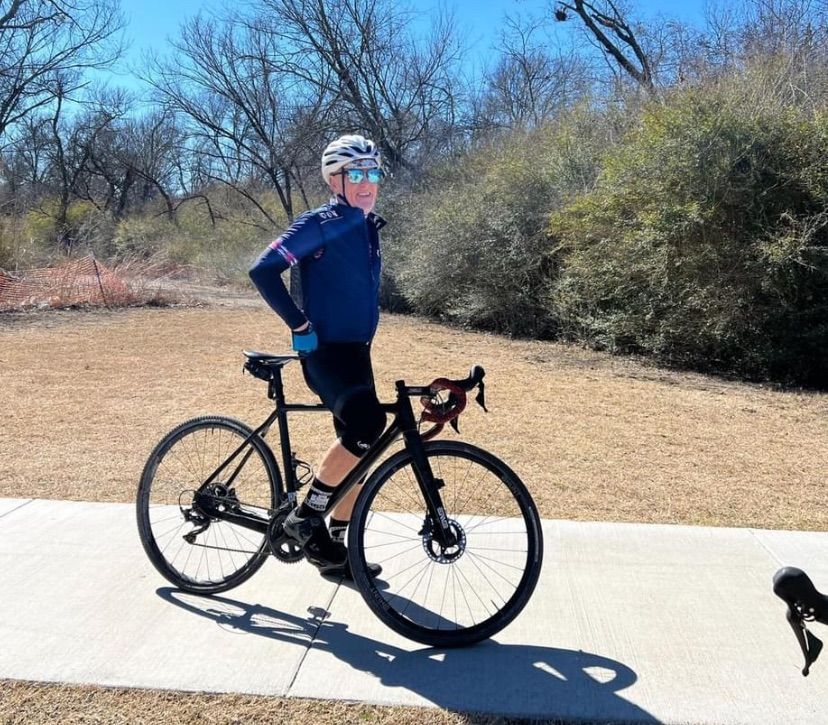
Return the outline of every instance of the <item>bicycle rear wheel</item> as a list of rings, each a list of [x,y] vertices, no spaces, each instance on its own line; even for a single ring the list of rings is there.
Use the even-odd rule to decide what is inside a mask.
[[[523,482],[501,461],[486,451],[462,442],[436,441],[423,444],[434,474],[450,526],[458,539],[458,545],[445,550],[436,542],[422,493],[415,477],[411,453],[404,449],[385,461],[366,482],[355,506],[349,529],[349,557],[356,584],[369,607],[390,628],[405,637],[434,647],[464,647],[492,636],[512,621],[526,605],[540,577],[543,549],[541,525],[537,510]],[[367,560],[381,564],[383,572],[377,579],[368,575]]]
[[[237,449],[252,432],[248,426],[234,419],[221,416],[209,416],[192,419],[180,425],[165,436],[151,453],[142,474],[137,497],[137,518],[140,537],[146,553],[156,568],[167,580],[184,590],[201,593],[216,593],[228,590],[244,582],[262,566],[269,552],[267,535],[213,517],[205,516],[194,502],[194,494],[214,471]],[[210,485],[221,504],[230,508],[239,507],[267,518],[267,510],[276,508],[282,492],[281,476],[269,448],[260,437],[255,437],[233,462]]]

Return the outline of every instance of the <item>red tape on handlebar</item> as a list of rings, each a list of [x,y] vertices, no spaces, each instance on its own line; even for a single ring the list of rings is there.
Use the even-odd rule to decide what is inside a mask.
[[[425,409],[420,419],[439,424],[445,424],[458,417],[466,407],[466,393],[459,385],[445,378],[437,378],[428,386],[433,397],[446,389],[455,398],[447,408],[445,404],[435,404],[431,397],[422,397],[421,402]]]

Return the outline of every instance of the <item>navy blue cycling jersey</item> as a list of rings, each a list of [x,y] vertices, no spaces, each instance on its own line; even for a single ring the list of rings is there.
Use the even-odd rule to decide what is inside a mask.
[[[381,261],[379,231],[387,223],[380,216],[372,213],[366,216],[361,209],[332,200],[328,204],[303,214],[279,237],[268,246],[251,268],[249,274],[262,296],[291,329],[299,328],[308,319],[313,325],[321,342],[369,342],[375,334],[379,316],[379,292]],[[293,302],[281,277],[283,272],[296,264],[300,265],[302,293],[302,310]]]

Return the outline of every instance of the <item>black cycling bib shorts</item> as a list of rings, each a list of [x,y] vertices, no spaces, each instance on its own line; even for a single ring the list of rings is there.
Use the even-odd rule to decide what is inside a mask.
[[[386,424],[386,416],[377,398],[370,354],[370,343],[359,342],[355,343],[325,343],[301,360],[305,380],[310,389],[319,397],[323,405],[332,412],[334,428],[344,447],[356,457],[362,457],[383,432]]]

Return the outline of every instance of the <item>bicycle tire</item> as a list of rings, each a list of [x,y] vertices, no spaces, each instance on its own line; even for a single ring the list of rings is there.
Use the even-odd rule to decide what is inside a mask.
[[[429,536],[425,504],[414,476],[411,453],[403,449],[382,463],[366,482],[356,502],[349,529],[349,563],[361,595],[377,617],[398,634],[423,644],[443,648],[467,646],[491,637],[510,623],[526,606],[536,586],[542,566],[543,544],[541,524],[537,509],[525,485],[508,466],[489,452],[463,442],[442,440],[423,443],[435,476],[442,482],[440,491],[447,517],[458,532],[463,531],[464,549],[450,561],[440,561],[438,548]],[[476,590],[477,601],[466,596],[467,589],[478,583],[485,596],[491,597],[495,585],[487,579],[487,569],[512,586],[512,592],[502,595],[503,605],[487,603]],[[473,468],[480,479],[486,476],[488,488],[482,493],[469,488],[468,480]],[[383,572],[378,578],[368,574],[367,560],[379,554]],[[428,582],[423,599],[409,614],[413,599],[427,576]],[[435,576],[445,582],[442,593],[436,588],[434,597],[428,594]],[[449,584],[454,590],[453,618],[446,601]],[[416,577],[420,577],[411,593],[405,591]],[[458,582],[462,599],[458,608]],[[482,613],[478,622],[475,612]]]
[[[212,520],[206,530],[191,544],[182,537],[196,526],[184,518],[178,503],[192,504],[191,494],[253,430],[240,421],[224,416],[202,416],[184,422],[165,435],[152,451],[142,472],[137,497],[137,521],[141,542],[150,560],[162,576],[182,590],[204,594],[224,592],[243,583],[259,570],[268,556],[269,548],[266,535],[224,521]],[[233,485],[241,504],[275,509],[283,493],[281,474],[270,449],[259,436],[251,439],[253,453],[245,462]],[[164,533],[157,530],[160,524],[166,524]],[[195,552],[197,558],[189,566]]]

